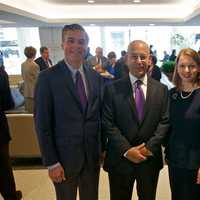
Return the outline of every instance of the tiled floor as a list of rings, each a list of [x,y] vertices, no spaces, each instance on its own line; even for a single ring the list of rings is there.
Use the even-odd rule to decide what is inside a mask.
[[[41,170],[15,170],[14,172],[17,186],[17,190],[18,189],[22,190],[23,194],[23,200],[55,200],[54,188],[47,176],[47,170],[43,169],[39,169]],[[158,186],[157,195],[157,200],[170,200],[169,182],[168,181],[167,167],[165,166],[163,170],[161,172]],[[102,170],[101,172],[100,181],[99,196],[99,200],[109,200],[109,191],[107,174]],[[137,200],[135,189],[133,195],[133,200]],[[2,200],[1,196],[0,200]]]

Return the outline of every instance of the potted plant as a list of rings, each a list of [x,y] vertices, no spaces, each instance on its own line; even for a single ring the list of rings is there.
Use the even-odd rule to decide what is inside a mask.
[[[165,63],[164,61],[161,67],[162,71],[166,74],[169,80],[172,81],[173,74],[175,66],[175,62],[173,61],[166,61]]]

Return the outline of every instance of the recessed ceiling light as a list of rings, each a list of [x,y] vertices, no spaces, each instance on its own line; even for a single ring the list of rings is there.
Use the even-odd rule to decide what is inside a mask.
[[[91,4],[96,2],[93,0],[88,0],[88,3],[92,3]]]
[[[90,24],[90,26],[96,26],[96,24]]]
[[[133,0],[133,3],[141,3],[141,0]]]
[[[150,26],[154,26],[156,25],[152,23],[150,24],[148,25]]]

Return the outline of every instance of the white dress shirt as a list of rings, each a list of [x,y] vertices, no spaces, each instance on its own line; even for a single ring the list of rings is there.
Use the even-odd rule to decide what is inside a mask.
[[[131,83],[131,84],[133,91],[133,96],[135,100],[135,84],[137,80],[141,80],[142,84],[141,83],[141,88],[143,92],[145,100],[146,100],[147,86],[147,77],[146,73],[144,77],[139,79],[137,78],[129,72],[129,76]],[[126,157],[128,151],[127,150],[124,154],[124,157]]]
[[[146,101],[147,86],[147,77],[146,73],[144,77],[139,79],[137,78],[129,72],[129,76],[131,83],[133,91],[133,96],[135,100],[135,84],[137,80],[141,80],[142,84],[141,83],[141,88],[143,92],[145,99]]]

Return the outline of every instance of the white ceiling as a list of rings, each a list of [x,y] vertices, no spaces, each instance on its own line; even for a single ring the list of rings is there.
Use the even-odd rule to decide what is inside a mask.
[[[35,25],[42,26],[59,25],[67,23],[79,23],[86,25],[93,23],[101,25],[128,25],[126,24],[135,25],[148,25],[153,22],[156,25],[183,25],[187,24],[192,25],[200,25],[199,15],[200,13],[200,0],[141,0],[141,3],[133,3],[133,0],[96,0],[95,4],[90,4],[85,0],[13,0],[0,0],[0,20],[16,22],[16,26],[26,26]],[[1,26],[15,26],[10,23],[3,23],[0,21]]]
[[[76,4],[74,5],[81,4],[88,4],[87,0],[66,0],[68,1],[64,0],[44,0],[45,2],[57,4]],[[183,2],[183,0],[142,0],[141,3],[142,4],[165,4],[178,3]],[[116,4],[114,5],[119,4],[132,4],[132,0],[95,0],[95,4]]]

